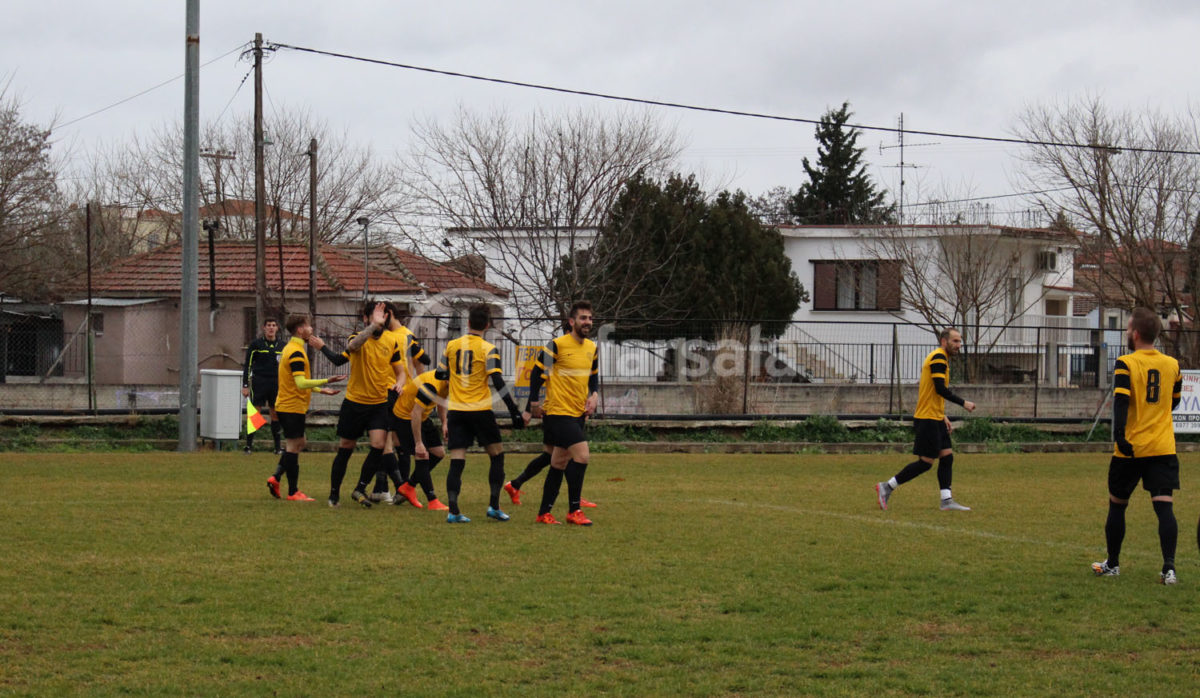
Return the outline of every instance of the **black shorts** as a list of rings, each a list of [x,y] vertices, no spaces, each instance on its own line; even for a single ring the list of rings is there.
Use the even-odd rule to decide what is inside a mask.
[[[586,418],[583,416],[575,417],[563,415],[545,415],[542,422],[543,432],[543,444],[555,447],[566,448],[587,440],[585,432]]]
[[[484,447],[501,441],[500,431],[493,412],[489,410],[477,411],[462,411],[450,410],[448,414],[448,442],[447,447],[451,450],[463,449],[468,448],[477,441],[480,446]]]
[[[386,404],[389,414],[391,414],[394,406],[399,397],[399,393],[389,388],[387,392],[387,397]]]
[[[937,459],[941,452],[952,448],[950,435],[944,420],[926,419],[913,419],[913,426],[915,438],[912,453],[920,457]]]
[[[306,413],[277,412],[276,415],[285,439],[298,439],[305,437],[306,425]]]
[[[277,398],[278,382],[252,381],[250,388],[250,401],[257,407],[268,407],[273,406]]]
[[[386,403],[367,405],[344,399],[340,409],[336,432],[338,437],[356,441],[366,432],[374,430],[387,430],[389,426],[389,414]]]
[[[1140,480],[1144,489],[1153,496],[1170,494],[1172,490],[1180,490],[1178,455],[1168,455],[1133,458],[1113,457],[1110,461],[1108,477],[1109,494],[1118,499],[1129,499]]]
[[[397,435],[401,453],[409,455],[415,455],[415,441],[413,437],[410,422],[394,419],[393,424],[393,430]],[[422,441],[427,450],[442,446],[441,429],[432,419],[426,418],[421,425]]]

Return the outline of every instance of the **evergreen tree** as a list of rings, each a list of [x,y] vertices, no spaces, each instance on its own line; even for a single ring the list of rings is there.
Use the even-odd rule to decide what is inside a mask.
[[[616,328],[621,338],[661,338],[665,332],[696,337],[715,338],[724,323],[741,322],[762,325],[762,336],[778,336],[807,294],[795,275],[778,231],[761,223],[751,211],[744,192],[722,192],[708,201],[693,177],[675,174],[662,183],[639,176],[628,183],[615,203],[596,246],[617,245],[632,252],[615,257],[595,248],[576,254],[575,266],[586,266],[587,258],[613,259],[606,268],[597,270],[588,293],[600,314],[621,319]],[[655,299],[655,303],[640,303],[636,315],[624,314],[604,301],[631,294]],[[637,240],[636,250],[629,242]]]
[[[877,190],[867,173],[863,157],[865,149],[857,146],[859,130],[845,128],[852,114],[847,103],[843,103],[840,109],[827,112],[814,132],[819,143],[817,163],[814,167],[806,157],[801,163],[810,181],[803,184],[792,200],[790,212],[800,224],[877,224],[894,222],[895,204],[885,205],[885,192]]]

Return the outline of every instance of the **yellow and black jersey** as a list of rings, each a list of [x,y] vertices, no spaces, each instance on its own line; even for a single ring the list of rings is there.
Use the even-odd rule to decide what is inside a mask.
[[[405,369],[409,379],[417,376],[420,371],[420,360],[425,354],[423,349],[411,330],[404,325],[400,325],[398,329],[391,331],[396,337],[405,361]]]
[[[1176,454],[1172,406],[1173,402],[1181,397],[1182,381],[1177,360],[1152,349],[1144,349],[1120,356],[1115,364],[1114,379],[1114,395],[1127,396],[1129,400],[1125,432],[1125,438],[1132,446],[1136,458]],[[1115,448],[1114,456],[1123,457]]]
[[[543,371],[547,382],[545,402],[543,408],[545,414],[577,417],[586,413],[586,403],[591,392],[589,388],[592,377],[598,375],[598,348],[591,339],[576,340],[573,334],[567,334],[551,341],[539,353],[535,366]]]
[[[283,348],[277,370],[278,376],[278,390],[275,406],[276,412],[297,413],[302,414],[307,413],[311,398],[311,389],[298,387],[296,378],[311,379],[310,366],[304,340],[294,336]]]
[[[492,393],[488,378],[493,374],[501,374],[501,361],[498,349],[478,335],[468,334],[451,341],[440,360],[438,369],[447,372],[449,387],[449,409],[457,411],[492,411]]]
[[[350,359],[350,372],[345,395],[346,399],[359,404],[372,405],[387,402],[387,390],[396,383],[396,376],[393,366],[403,366],[403,357],[397,335],[393,332],[385,330],[377,337],[368,338],[362,346],[352,353],[347,351],[342,354]],[[357,333],[348,337],[348,342],[354,339]]]
[[[438,398],[446,398],[448,394],[448,381],[436,379],[436,370],[429,370],[407,381],[393,408],[393,414],[398,418],[406,421],[411,419],[412,412],[415,404],[420,403],[423,407],[422,420],[428,419],[435,408]]]
[[[928,354],[923,363],[919,383],[918,401],[914,413],[914,419],[924,419],[941,420],[945,419],[945,399],[936,391],[935,378],[941,378],[945,385],[949,386],[949,368],[948,357],[944,349],[940,347]]]

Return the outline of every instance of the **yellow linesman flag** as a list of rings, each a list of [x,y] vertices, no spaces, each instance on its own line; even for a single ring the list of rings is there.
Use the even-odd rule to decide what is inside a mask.
[[[247,434],[251,434],[263,426],[267,423],[267,419],[263,417],[252,403],[248,397],[246,405],[246,411],[247,417],[246,424]]]

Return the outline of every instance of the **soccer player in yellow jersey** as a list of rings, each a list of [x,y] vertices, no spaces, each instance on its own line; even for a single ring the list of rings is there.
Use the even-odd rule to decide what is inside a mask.
[[[1131,353],[1120,356],[1115,364],[1113,433],[1115,445],[1108,472],[1109,508],[1105,529],[1108,558],[1104,561],[1092,563],[1092,570],[1098,576],[1119,576],[1119,557],[1125,533],[1125,511],[1139,480],[1149,493],[1157,520],[1163,563],[1159,579],[1162,584],[1176,584],[1175,559],[1178,528],[1173,509],[1173,491],[1180,488],[1172,411],[1180,403],[1182,383],[1178,361],[1155,350],[1154,344],[1161,331],[1161,320],[1152,310],[1140,307],[1134,309],[1127,327],[1127,343]]]
[[[393,408],[392,431],[403,451],[415,457],[415,467],[411,476],[398,488],[397,498],[403,498],[416,508],[423,508],[416,496],[415,486],[420,485],[424,491],[431,511],[448,511],[448,507],[438,500],[433,488],[431,471],[445,455],[441,437],[441,429],[434,425],[431,416],[436,407],[441,423],[446,423],[448,385],[445,380],[437,378],[436,371],[430,370],[410,379],[406,384]]]
[[[504,480],[504,458],[500,433],[493,411],[492,389],[501,396],[513,420],[514,429],[523,426],[521,415],[503,380],[500,355],[496,347],[482,338],[492,322],[488,305],[479,304],[471,307],[468,314],[468,334],[450,341],[438,365],[438,376],[448,381],[448,413],[443,429],[450,455],[450,465],[446,484],[449,508],[448,523],[466,523],[471,520],[460,512],[458,502],[467,448],[477,441],[490,457],[489,481],[490,495],[487,517],[506,522],[510,517],[499,508],[499,496]]]
[[[315,334],[309,338],[309,345],[319,349],[335,366],[350,362],[350,374],[345,397],[340,408],[337,429],[339,447],[332,464],[329,506],[339,507],[340,489],[349,460],[359,438],[366,432],[369,438],[370,449],[363,463],[358,483],[352,493],[352,498],[364,507],[371,506],[365,490],[384,460],[390,417],[387,400],[389,386],[398,393],[405,381],[404,360],[397,338],[385,329],[388,319],[385,303],[368,300],[363,307],[362,315],[365,326],[363,330],[350,336],[345,350],[340,354],[332,352]]]
[[[315,390],[321,394],[334,395],[340,391],[324,386],[345,380],[346,376],[338,375],[325,379],[312,379],[305,343],[314,331],[307,315],[292,315],[287,319],[285,326],[291,338],[283,348],[278,368],[277,396],[275,402],[275,409],[286,444],[275,473],[267,482],[271,495],[280,499],[279,478],[285,474],[288,481],[288,501],[315,501],[298,490],[298,456],[306,444],[306,418],[311,398],[311,392]]]
[[[572,305],[568,319],[571,331],[547,344],[540,353],[530,377],[530,399],[523,417],[526,421],[533,416],[542,416],[545,443],[553,447],[550,460],[550,469],[543,487],[543,495],[536,522],[547,524],[559,524],[551,512],[565,476],[568,487],[568,523],[589,526],[593,524],[582,512],[582,489],[590,452],[585,431],[586,419],[594,413],[598,403],[598,351],[595,342],[588,338],[593,324],[593,311],[589,302],[579,301]],[[545,402],[542,406],[537,403],[543,379],[548,379]]]
[[[953,328],[947,328],[938,333],[939,348],[931,352],[924,360],[920,377],[917,407],[914,413],[914,442],[913,453],[919,459],[907,465],[892,478],[875,486],[878,503],[881,509],[887,510],[890,496],[896,488],[929,470],[935,457],[939,461],[937,473],[940,490],[940,508],[944,511],[969,511],[969,508],[958,503],[953,499],[951,490],[953,457],[950,435],[952,427],[944,409],[947,400],[964,407],[969,413],[975,410],[975,403],[963,399],[949,389],[949,359],[959,353],[963,342],[960,332]]]
[[[409,502],[407,498],[393,498],[388,491],[387,480],[388,474],[400,479],[394,483],[398,488],[410,480],[410,458],[412,454],[399,447],[394,434],[390,434],[384,453],[381,470],[377,473],[373,490],[370,494],[371,501],[399,504]],[[397,303],[387,302],[388,321],[387,330],[395,335],[405,358],[405,372],[410,381],[431,364],[430,357],[426,354],[413,333],[400,319],[402,309]],[[395,404],[399,394],[389,389],[388,398],[388,409],[390,414]]]

